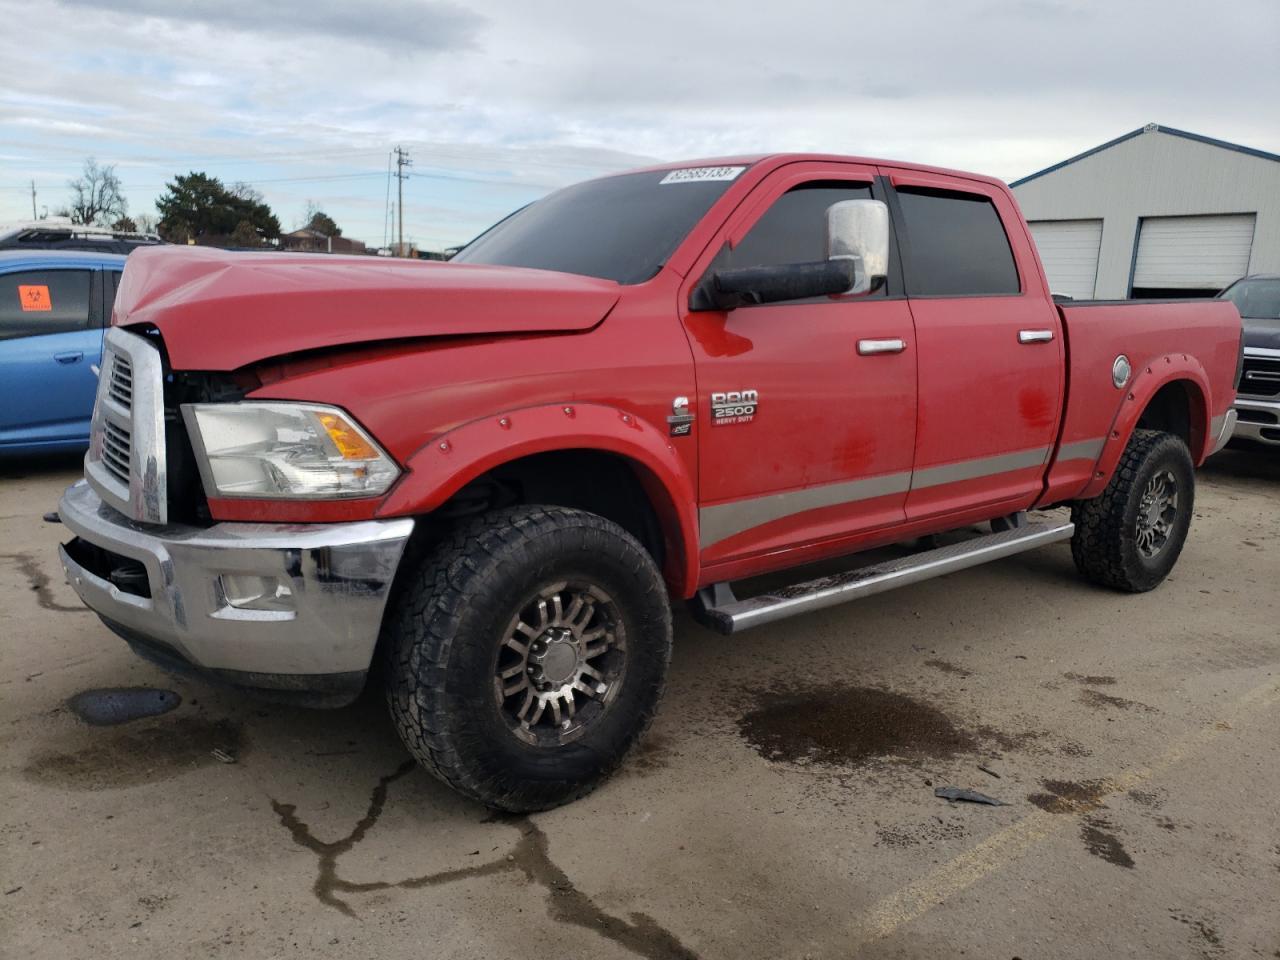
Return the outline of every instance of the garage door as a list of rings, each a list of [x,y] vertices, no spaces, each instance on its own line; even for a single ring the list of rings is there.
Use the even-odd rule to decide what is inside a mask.
[[[1136,288],[1213,289],[1221,288],[1247,273],[1254,230],[1255,214],[1144,218],[1141,222],[1132,286]]]
[[[1051,291],[1056,294],[1064,294],[1076,299],[1090,299],[1094,297],[1103,220],[1062,220],[1058,221],[1032,221],[1029,225],[1048,278]]]

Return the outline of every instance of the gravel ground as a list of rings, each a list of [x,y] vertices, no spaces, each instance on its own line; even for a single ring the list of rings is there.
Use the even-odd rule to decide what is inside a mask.
[[[454,795],[408,762],[375,695],[342,711],[314,712],[275,706],[168,676],[132,656],[64,586],[53,549],[66,530],[40,520],[78,471],[71,461],[0,464],[0,831],[0,955],[25,958],[204,957],[762,957],[1280,958],[1280,457],[1227,450],[1203,469],[1192,537],[1170,581],[1149,595],[1123,597],[1080,582],[1064,544],[726,640],[680,616],[669,692],[651,735],[619,776],[584,802],[527,818],[498,818]],[[139,687],[149,718],[97,726],[76,714],[104,702],[85,691]],[[938,785],[978,789],[1008,805],[952,804],[933,795]]]

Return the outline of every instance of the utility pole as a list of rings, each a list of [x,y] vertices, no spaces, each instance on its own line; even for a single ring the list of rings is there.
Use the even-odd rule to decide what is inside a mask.
[[[412,165],[408,152],[398,145],[395,149],[397,171],[395,175],[398,181],[398,241],[397,256],[402,257],[406,256],[404,245],[403,216],[403,184],[409,175],[404,169]]]
[[[31,179],[31,186],[32,208],[32,219],[34,220],[38,219],[36,208],[36,189],[34,179]]]

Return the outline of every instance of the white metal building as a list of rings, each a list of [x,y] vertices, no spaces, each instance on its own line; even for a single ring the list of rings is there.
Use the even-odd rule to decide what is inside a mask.
[[[1245,273],[1280,273],[1280,156],[1186,132],[1151,124],[1010,184],[1032,229],[1052,290],[1079,299],[1210,296]]]

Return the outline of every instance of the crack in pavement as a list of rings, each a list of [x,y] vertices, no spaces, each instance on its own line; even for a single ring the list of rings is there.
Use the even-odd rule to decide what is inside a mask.
[[[35,592],[39,606],[45,609],[61,612],[87,613],[92,612],[85,606],[68,606],[57,603],[50,588],[51,579],[43,572],[37,559],[33,554],[22,552],[9,554],[0,554],[0,559],[13,561],[28,582],[31,590]]]
[[[312,833],[310,827],[297,816],[296,805],[271,799],[272,807],[294,842],[316,854],[319,868],[312,889],[318,901],[352,918],[358,917],[348,902],[337,895],[393,889],[419,889],[508,872],[522,872],[528,881],[546,888],[548,912],[553,920],[590,930],[649,960],[698,960],[698,956],[648,914],[632,911],[629,922],[604,912],[551,860],[547,835],[526,816],[501,817],[495,822],[506,822],[520,830],[521,836],[510,853],[503,858],[468,867],[436,872],[394,881],[355,882],[343,879],[338,873],[338,859],[362,841],[383,814],[390,785],[418,767],[411,759],[379,779],[372,791],[366,812],[343,839],[323,842]]]

